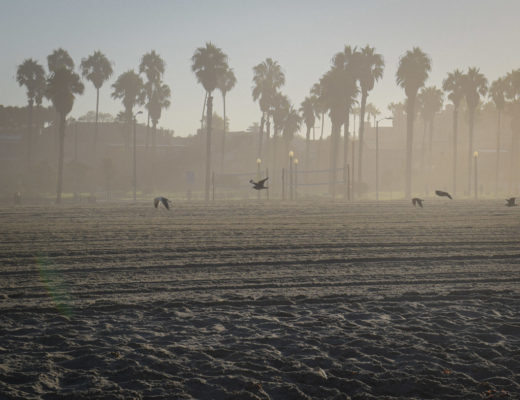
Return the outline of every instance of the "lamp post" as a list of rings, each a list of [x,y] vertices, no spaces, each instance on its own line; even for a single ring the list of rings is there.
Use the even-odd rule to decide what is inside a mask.
[[[293,200],[293,165],[294,153],[291,149],[291,151],[289,151],[289,194],[290,200]]]
[[[143,111],[138,111],[137,113],[133,115],[133,201],[136,202],[136,185],[137,181],[136,174],[136,116],[143,113],[141,112]]]
[[[294,200],[298,199],[297,198],[298,177],[298,166],[299,162],[298,158],[295,158],[294,161]]]
[[[476,201],[478,198],[478,155],[478,151],[476,151],[473,153],[474,161],[474,197]]]
[[[378,130],[379,122],[383,121],[384,120],[391,120],[394,118],[390,117],[386,117],[380,119],[376,121],[376,185],[375,183],[376,189],[376,201],[379,201],[379,139]]]
[[[261,172],[260,170],[261,166],[261,162],[262,162],[260,158],[258,158],[256,159],[257,167],[257,180],[258,182],[261,178]],[[260,199],[260,191],[257,191],[257,198]]]

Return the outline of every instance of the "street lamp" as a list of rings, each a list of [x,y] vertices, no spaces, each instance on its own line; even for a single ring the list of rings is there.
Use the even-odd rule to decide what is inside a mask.
[[[391,120],[394,118],[390,117],[386,117],[380,119],[376,121],[376,186],[376,201],[379,201],[379,139],[378,130],[379,122],[383,121],[384,120]]]
[[[291,151],[289,151],[289,186],[290,200],[293,200],[293,165],[294,153],[291,149]]]
[[[295,158],[294,161],[295,174],[294,175],[294,197],[295,201],[297,197],[298,176],[298,170],[297,172],[299,162],[298,158]]]
[[[474,161],[474,197],[476,201],[478,198],[478,162],[477,164],[478,156],[478,151],[476,151],[473,153]]]
[[[133,115],[133,199],[135,203],[136,201],[136,184],[137,180],[136,175],[136,116],[143,113],[141,112],[143,111],[139,111]]]

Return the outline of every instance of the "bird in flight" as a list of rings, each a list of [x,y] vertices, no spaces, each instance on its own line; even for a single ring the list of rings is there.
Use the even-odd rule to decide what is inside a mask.
[[[510,207],[517,206],[516,202],[515,204],[516,197],[512,197],[508,199],[506,199],[506,206]]]
[[[162,203],[165,208],[169,210],[170,208],[169,204],[173,203],[172,202],[166,198],[161,196],[160,197],[156,197],[154,200],[154,204],[155,208],[158,208],[160,202],[161,203]]]
[[[265,182],[269,179],[267,178],[260,180],[258,182],[254,182],[252,179],[249,181],[252,185],[253,183],[253,189],[257,190],[268,189],[268,187],[264,186]]]
[[[436,190],[435,193],[437,196],[444,197],[449,197],[447,198],[452,199],[451,195],[447,192],[439,190]]]
[[[412,200],[412,204],[415,206],[419,205],[422,209],[423,207],[422,202],[425,200],[418,198],[413,198]]]

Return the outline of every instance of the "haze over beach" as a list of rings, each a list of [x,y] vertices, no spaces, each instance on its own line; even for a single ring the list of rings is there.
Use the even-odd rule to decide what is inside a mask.
[[[0,399],[368,400],[427,399],[431,400],[520,399],[520,134],[520,60],[518,53],[520,3],[516,1],[214,1],[20,1],[1,2],[0,122]]]

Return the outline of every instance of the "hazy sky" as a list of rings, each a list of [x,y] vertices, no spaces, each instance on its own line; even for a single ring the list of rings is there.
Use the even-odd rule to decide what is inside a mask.
[[[236,87],[227,95],[227,109],[231,130],[244,130],[260,117],[257,104],[253,103],[251,95],[252,67],[268,57],[278,61],[286,75],[286,84],[282,90],[294,104],[299,105],[311,87],[329,67],[331,57],[346,44],[362,46],[369,44],[384,56],[386,66],[383,78],[369,95],[369,101],[385,112],[390,102],[403,100],[404,92],[395,85],[395,74],[400,55],[414,46],[419,46],[433,59],[433,68],[427,85],[441,85],[446,73],[456,68],[479,67],[490,81],[520,66],[518,53],[520,0],[435,0],[325,1],[289,0],[279,1],[229,0],[212,1],[192,0],[161,0],[147,1],[125,0],[0,0],[1,49],[0,70],[0,105],[26,105],[25,92],[15,81],[16,67],[27,58],[34,58],[47,68],[46,56],[59,46],[68,50],[78,67],[82,58],[100,49],[114,64],[114,75],[100,92],[100,111],[116,114],[123,108],[120,102],[110,98],[111,85],[119,74],[130,69],[137,69],[142,55],[154,49],[166,60],[164,81],[172,88],[172,105],[165,111],[159,125],[171,129],[182,136],[194,133],[199,125],[204,92],[191,71],[191,57],[195,49],[210,40],[227,54],[238,81]],[[86,92],[77,99],[71,116],[77,117],[95,109],[95,90],[90,82],[85,82]],[[214,110],[222,114],[221,95],[215,92]]]

